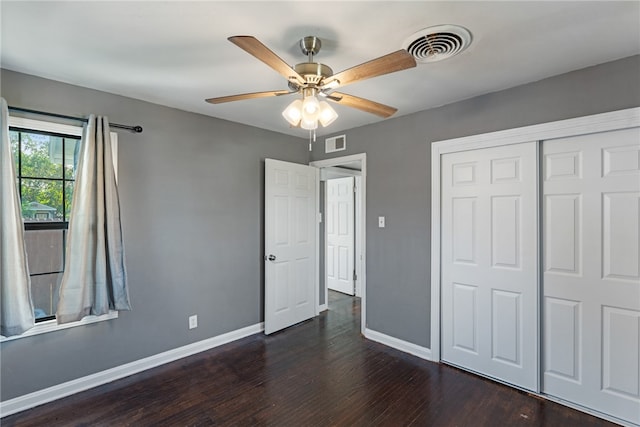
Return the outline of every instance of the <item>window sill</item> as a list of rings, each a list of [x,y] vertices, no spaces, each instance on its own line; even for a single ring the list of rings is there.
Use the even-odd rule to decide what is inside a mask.
[[[16,335],[8,337],[0,336],[0,342],[10,341],[12,340],[19,339],[51,332],[75,327],[112,319],[118,318],[118,311],[111,310],[109,313],[98,316],[91,315],[85,317],[79,321],[62,324],[57,324],[57,321],[54,319],[38,323],[32,328],[20,335]]]

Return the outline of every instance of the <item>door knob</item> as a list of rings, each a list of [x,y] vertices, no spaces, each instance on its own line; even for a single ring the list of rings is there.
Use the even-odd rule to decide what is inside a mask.
[[[274,261],[276,260],[276,256],[272,254],[268,256],[268,260],[270,261]]]

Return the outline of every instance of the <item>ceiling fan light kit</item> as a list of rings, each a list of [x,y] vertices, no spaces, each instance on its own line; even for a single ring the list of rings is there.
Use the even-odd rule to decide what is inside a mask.
[[[282,113],[283,117],[289,122],[291,126],[295,127],[298,126],[302,118],[302,99],[297,99],[290,103],[289,105]]]
[[[380,103],[334,91],[339,87],[370,78],[411,68],[416,66],[415,58],[404,49],[394,52],[334,74],[332,69],[325,64],[314,62],[313,58],[320,50],[322,43],[318,37],[308,36],[300,40],[299,45],[303,54],[307,56],[307,62],[296,64],[293,68],[253,36],[232,36],[228,40],[266,64],[287,79],[289,91],[282,90],[241,94],[206,99],[208,103],[216,104],[240,100],[292,94],[300,94],[301,98],[295,100],[288,105],[282,113],[285,120],[292,126],[310,131],[310,139],[320,123],[324,128],[334,122],[339,115],[329,104],[327,100],[386,118],[394,114],[398,109]]]
[[[332,107],[325,101],[320,101],[320,113],[318,119],[322,126],[326,127],[335,121],[338,117],[338,115]]]
[[[302,112],[303,118],[307,120],[311,120],[316,118],[319,110],[319,102],[317,98],[315,89],[311,88],[303,89],[303,97]]]
[[[324,128],[337,119],[338,115],[332,107],[325,101],[319,101],[316,95],[317,91],[315,88],[306,88],[302,90],[303,96],[303,100],[297,99],[288,105],[281,115],[293,126],[299,126],[303,129],[308,130],[316,130],[319,122]]]

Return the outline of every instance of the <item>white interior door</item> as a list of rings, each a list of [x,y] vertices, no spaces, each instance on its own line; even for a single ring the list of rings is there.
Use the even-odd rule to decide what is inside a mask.
[[[545,393],[588,407],[633,423],[640,424],[640,281],[639,264],[640,214],[640,127],[543,142],[543,165],[544,331],[544,366],[543,389]]]
[[[308,166],[269,159],[265,159],[265,333],[269,334],[313,317],[316,313],[317,284],[316,279],[316,207],[318,180],[318,169]]]
[[[327,247],[326,260],[327,282],[327,288],[354,296],[354,264],[355,260],[354,245],[355,240],[354,227],[354,177],[341,178],[328,180],[326,184],[327,196],[326,204],[327,230]]]
[[[537,169],[537,144],[532,142],[446,154],[442,156],[441,177],[441,315],[442,360],[466,369],[533,391],[538,389],[538,342]]]

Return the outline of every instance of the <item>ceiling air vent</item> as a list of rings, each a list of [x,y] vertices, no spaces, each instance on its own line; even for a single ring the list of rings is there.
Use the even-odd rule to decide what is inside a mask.
[[[471,33],[466,29],[462,27],[453,25],[438,25],[421,30],[415,33],[404,41],[403,48],[409,52],[417,62],[426,63],[440,61],[454,56],[463,51],[470,45],[472,38]]]

